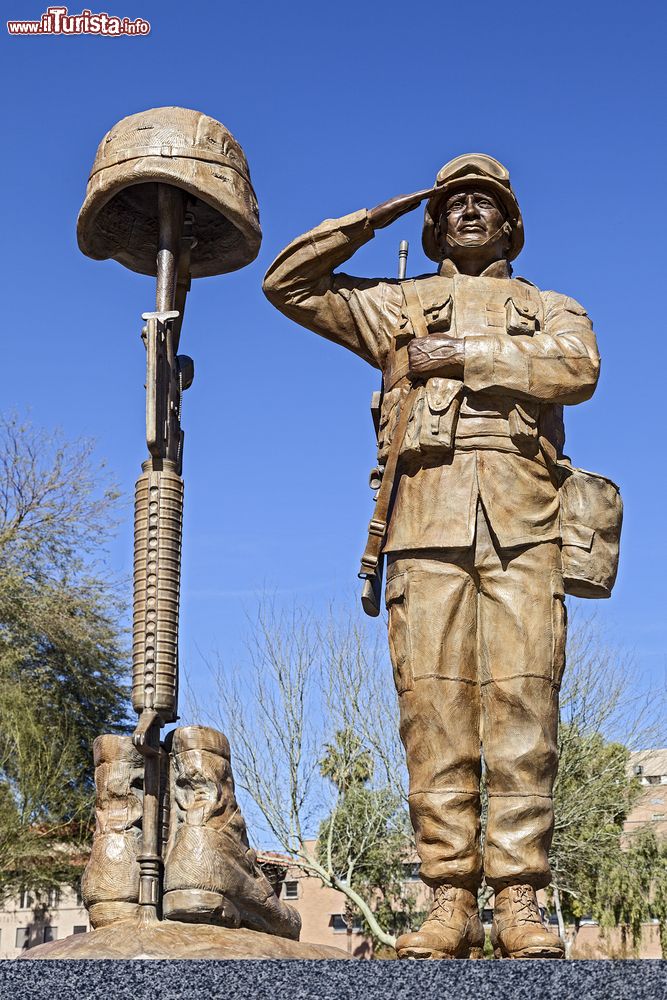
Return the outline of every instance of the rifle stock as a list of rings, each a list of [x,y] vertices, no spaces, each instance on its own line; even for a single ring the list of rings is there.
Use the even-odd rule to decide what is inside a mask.
[[[365,576],[362,588],[361,599],[362,607],[365,613],[371,617],[378,617],[380,613],[382,594],[382,586],[384,566],[384,557],[380,556],[376,569],[372,573]]]

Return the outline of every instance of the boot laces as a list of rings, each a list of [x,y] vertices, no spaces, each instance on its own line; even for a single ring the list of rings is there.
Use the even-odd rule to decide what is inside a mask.
[[[542,926],[542,922],[536,902],[534,892],[531,886],[524,885],[510,887],[510,891],[512,900],[518,922],[523,923],[536,923]]]
[[[453,886],[446,884],[441,884],[435,890],[433,903],[428,918],[441,921],[446,921],[452,917],[457,895],[457,889]]]

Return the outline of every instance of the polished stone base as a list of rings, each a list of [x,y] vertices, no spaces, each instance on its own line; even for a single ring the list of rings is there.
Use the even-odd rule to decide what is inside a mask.
[[[348,954],[335,948],[302,942],[240,928],[233,929],[210,925],[165,921],[148,923],[128,919],[84,934],[73,935],[65,939],[42,945],[28,951],[18,960],[87,959],[290,959],[309,960],[313,959],[348,960]]]
[[[382,961],[172,961],[162,962],[140,961],[26,961],[0,962],[0,996],[8,998],[38,1000],[111,1000],[274,1000],[281,998],[288,1000],[664,1000],[667,996],[667,961],[488,961],[434,961],[414,962]]]

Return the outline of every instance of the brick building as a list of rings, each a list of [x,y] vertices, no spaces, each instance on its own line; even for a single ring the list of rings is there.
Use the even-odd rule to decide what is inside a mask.
[[[667,748],[632,753],[629,765],[629,773],[639,781],[642,787],[641,795],[627,818],[624,828],[627,835],[631,836],[639,830],[649,826],[654,829],[657,835],[662,838],[667,838]]]

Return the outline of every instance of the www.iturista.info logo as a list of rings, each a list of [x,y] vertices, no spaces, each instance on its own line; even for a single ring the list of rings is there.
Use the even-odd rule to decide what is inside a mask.
[[[84,9],[78,14],[69,14],[67,6],[51,6],[46,9],[39,20],[6,21],[9,35],[79,35],[83,34],[94,35],[102,35],[111,37],[148,35],[151,29],[150,23],[142,18],[131,19],[127,17],[120,17],[103,12],[95,14],[90,9]]]

